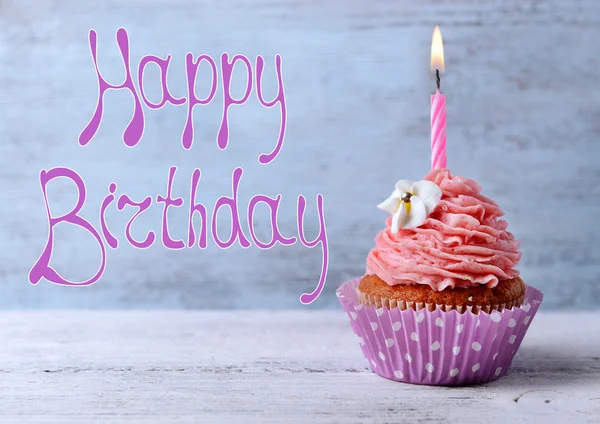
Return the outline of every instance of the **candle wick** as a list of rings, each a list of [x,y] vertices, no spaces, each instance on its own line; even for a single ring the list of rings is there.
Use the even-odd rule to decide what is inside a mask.
[[[439,69],[436,69],[436,82],[437,90],[441,89],[440,88],[440,85],[441,81],[440,76]]]

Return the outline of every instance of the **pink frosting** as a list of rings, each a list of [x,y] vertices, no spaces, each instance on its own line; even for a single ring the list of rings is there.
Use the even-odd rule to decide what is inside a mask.
[[[496,286],[500,280],[512,278],[519,275],[515,267],[520,259],[519,243],[507,229],[506,221],[499,219],[504,214],[496,203],[480,194],[481,188],[476,181],[453,175],[446,169],[438,169],[430,172],[425,179],[436,183],[443,192],[441,200],[422,226],[412,229],[400,229],[397,234],[390,233],[391,215],[386,222],[386,228],[376,236],[376,247],[371,250],[367,259],[367,274],[374,274],[390,285],[405,284],[426,284],[438,292],[448,287],[471,287],[479,285]]]

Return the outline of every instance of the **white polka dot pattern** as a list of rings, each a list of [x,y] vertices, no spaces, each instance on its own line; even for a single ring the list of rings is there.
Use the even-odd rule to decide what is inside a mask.
[[[358,280],[352,280],[338,288],[339,298],[357,338],[361,350],[368,362],[368,366],[376,373],[393,380],[421,384],[460,385],[482,383],[502,377],[508,369],[525,333],[541,302],[541,293],[528,286],[526,295],[528,308],[516,307],[488,313],[482,311],[478,313],[435,310],[431,311],[424,309],[417,311],[410,309],[402,311],[398,309],[378,308],[357,303],[355,290]]]

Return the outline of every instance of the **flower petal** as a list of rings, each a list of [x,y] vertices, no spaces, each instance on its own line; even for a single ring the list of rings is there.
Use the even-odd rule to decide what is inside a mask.
[[[391,232],[395,234],[399,232],[399,228],[403,228],[403,225],[407,218],[408,214],[406,206],[402,201],[399,208],[392,218],[391,228]]]
[[[401,202],[399,198],[395,196],[395,192],[386,199],[386,200],[376,206],[379,208],[392,214],[396,213],[400,206],[400,202]]]
[[[404,192],[409,192],[413,194],[411,190],[415,182],[411,180],[401,180],[396,183],[395,187],[398,192],[399,192],[399,196]]]
[[[400,227],[401,228],[406,229],[415,228],[423,224],[426,220],[428,215],[426,209],[425,205],[423,201],[420,197],[413,195],[411,198],[411,203],[410,212],[408,213],[406,218]],[[405,209],[403,204],[401,209]]]
[[[426,209],[427,216],[435,209],[437,204],[440,200],[442,196],[442,191],[439,186],[432,182],[427,180],[423,180],[416,183],[412,186],[412,194],[419,197],[423,202]]]

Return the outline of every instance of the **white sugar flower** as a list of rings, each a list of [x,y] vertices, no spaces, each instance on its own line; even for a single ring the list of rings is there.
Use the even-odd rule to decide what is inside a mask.
[[[427,217],[435,208],[442,196],[442,192],[439,186],[430,181],[424,180],[417,182],[406,180],[401,180],[396,183],[394,192],[384,202],[380,203],[377,207],[393,215],[391,229],[392,233],[398,233],[400,228],[405,229],[415,228],[421,225],[426,221]]]

